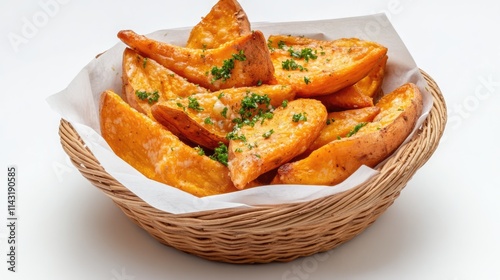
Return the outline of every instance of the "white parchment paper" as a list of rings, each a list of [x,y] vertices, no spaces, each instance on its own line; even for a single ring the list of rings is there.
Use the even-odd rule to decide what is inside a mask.
[[[274,204],[305,201],[322,197],[345,191],[367,180],[378,172],[370,168],[363,166],[345,181],[336,186],[277,185],[257,187],[232,193],[199,198],[170,186],[148,179],[128,164],[115,155],[100,134],[99,121],[99,99],[102,92],[109,89],[121,94],[121,70],[122,56],[125,45],[118,41],[117,44],[101,55],[91,61],[71,82],[66,89],[49,97],[47,101],[50,107],[71,123],[86,144],[109,174],[146,202],[157,209],[176,214],[233,207],[250,207],[262,204]],[[386,16],[383,13],[359,17],[303,22],[273,23],[252,23],[252,30],[260,30],[267,36],[273,34],[300,35],[320,39],[334,39],[344,37],[354,37],[378,42],[388,48],[387,74],[382,89],[387,93],[408,82],[416,83],[424,95],[424,110],[416,127],[420,126],[425,119],[432,105],[432,98],[426,90],[426,84],[415,62]],[[146,35],[155,39],[183,46],[187,40],[191,28],[180,28],[178,29],[157,31]]]

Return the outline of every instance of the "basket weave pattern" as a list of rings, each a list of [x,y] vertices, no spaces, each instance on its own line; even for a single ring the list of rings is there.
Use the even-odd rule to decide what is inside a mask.
[[[104,170],[69,122],[61,120],[59,131],[62,147],[81,174],[113,200],[113,201],[128,217],[160,242],[191,254],[210,260],[232,263],[252,263],[285,262],[331,249],[351,239],[359,234],[375,221],[394,201],[418,169],[425,164],[436,149],[443,133],[447,118],[445,101],[437,84],[427,73],[421,71],[428,85],[428,89],[434,99],[433,106],[428,117],[413,139],[404,145],[380,167],[380,173],[361,185],[342,193],[310,201],[248,208],[235,208],[215,210],[184,214],[173,214],[161,211],[146,203],[117,181]]]

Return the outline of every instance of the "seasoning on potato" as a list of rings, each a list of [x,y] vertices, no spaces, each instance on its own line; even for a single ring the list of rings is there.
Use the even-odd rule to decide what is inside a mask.
[[[387,48],[375,42],[353,38],[338,38],[331,40],[320,40],[297,35],[271,34],[266,38],[260,30],[251,30],[247,15],[236,0],[219,0],[206,15],[191,30],[185,45],[176,45],[152,39],[129,30],[119,31],[118,36],[127,46],[123,52],[122,95],[109,91],[102,92],[100,107],[101,134],[116,154],[147,177],[200,197],[231,192],[271,184],[335,185],[346,179],[362,165],[373,167],[384,160],[397,149],[413,129],[422,109],[422,96],[416,85],[408,83],[385,95],[382,89],[388,57]]]

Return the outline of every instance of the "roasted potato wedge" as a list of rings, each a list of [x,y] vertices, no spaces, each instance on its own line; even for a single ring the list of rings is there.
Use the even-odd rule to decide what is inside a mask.
[[[402,86],[381,98],[377,104],[381,111],[374,119],[374,121],[363,126],[352,136],[333,141],[315,150],[307,157],[301,160],[287,163],[279,167],[277,176],[273,180],[272,184],[302,184],[335,185],[346,179],[362,165],[373,167],[385,159],[398,148],[413,129],[422,109],[422,96],[416,85],[410,83]]]
[[[225,43],[233,40],[241,36],[251,33],[251,25],[245,12],[237,0],[219,0],[212,8],[208,14],[197,24],[191,29],[186,46],[190,48],[207,49],[216,48]]]
[[[389,56],[385,55],[370,72],[370,73],[352,86],[357,89],[356,90],[361,93],[372,98],[375,101],[379,100],[377,99],[383,95],[382,90],[382,85],[384,80],[386,69],[386,64]]]
[[[236,188],[243,189],[249,183],[263,174],[287,162],[307,149],[308,145],[314,141],[326,123],[327,112],[325,107],[319,101],[311,99],[297,99],[288,103],[286,107],[278,107],[274,112],[273,117],[262,122],[258,122],[253,126],[243,126],[238,131],[238,138],[230,140],[228,150],[228,167],[230,172],[230,176]]]
[[[337,111],[353,109],[373,106],[375,97],[376,99],[381,93],[381,88],[385,72],[385,68],[388,56],[386,54],[370,72],[369,74],[351,86],[349,86],[331,94],[315,97],[324,104],[328,111]]]
[[[151,117],[151,106],[156,103],[178,97],[184,97],[196,93],[201,93],[208,92],[208,90],[195,84],[189,82],[184,78],[180,76],[151,59],[142,56],[129,48],[125,48],[123,55],[122,70],[123,92],[123,96],[126,102],[135,109]]]
[[[364,94],[354,86],[349,86],[334,93],[322,96],[313,97],[322,102],[329,112],[347,110],[359,108],[370,107],[374,105],[373,100],[371,97]]]
[[[387,48],[377,43],[355,38],[343,38],[331,41],[317,40],[304,37],[280,35],[272,35],[268,38],[272,61],[275,69],[275,79],[278,84],[289,84],[297,88],[297,97],[309,97],[330,94],[354,84],[368,74],[387,53]]]
[[[236,190],[229,177],[227,167],[220,163],[200,154],[194,149],[185,144],[169,131],[156,122],[131,107],[115,93],[111,91],[106,91],[101,94],[100,105],[100,121],[101,133],[103,137],[117,155],[147,177],[180,189],[199,197],[204,196],[230,192]]]
[[[349,134],[353,134],[357,126],[361,123],[365,123],[372,122],[375,117],[379,114],[380,108],[376,106],[372,106],[370,107],[334,112],[328,114],[326,125],[322,130],[320,134],[317,138],[301,156],[304,157],[308,155],[313,151],[331,142],[348,136]]]
[[[152,107],[152,113],[154,118],[159,122],[171,130],[178,131],[187,139],[206,148],[213,149],[219,146],[221,142],[227,145],[229,142],[226,135],[231,132],[236,124],[235,120],[242,118],[240,110],[243,102],[248,102],[249,97],[254,94],[268,98],[269,104],[256,104],[254,109],[255,113],[247,117],[252,117],[259,109],[268,110],[269,106],[276,107],[281,106],[282,102],[286,100],[294,100],[295,93],[292,87],[287,85],[263,85],[258,87],[248,87],[234,88],[208,93],[195,94],[185,98],[177,98],[158,103]]]
[[[267,46],[267,41],[261,31],[255,31],[228,42],[214,49],[197,49],[182,47],[154,40],[129,30],[123,30],[118,33],[118,37],[126,44],[144,56],[150,58],[183,77],[192,83],[197,84],[212,91],[234,87],[254,86],[269,83],[273,78],[274,69]]]

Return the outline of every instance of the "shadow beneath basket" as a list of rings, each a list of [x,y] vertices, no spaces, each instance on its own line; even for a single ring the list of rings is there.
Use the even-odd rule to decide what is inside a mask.
[[[287,263],[278,263],[247,265],[229,264],[209,261],[161,244],[146,232],[129,220],[111,200],[105,196],[92,204],[83,202],[79,207],[86,208],[75,217],[81,222],[80,231],[81,238],[88,242],[87,249],[72,253],[76,261],[94,269],[96,274],[108,277],[104,279],[119,279],[117,275],[123,275],[140,279],[314,279],[325,279],[326,274],[331,279],[356,279],[368,277],[375,271],[390,271],[399,265],[411,263],[412,252],[417,252],[421,246],[418,229],[426,222],[415,212],[418,207],[411,203],[419,203],[414,199],[400,198],[371,226],[355,238],[330,251],[303,258]],[[90,201],[97,196],[103,197],[100,191],[96,190],[83,199]]]

